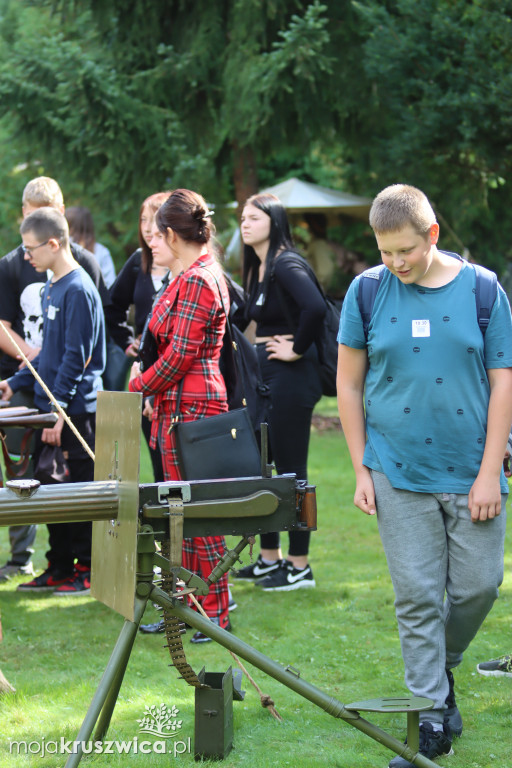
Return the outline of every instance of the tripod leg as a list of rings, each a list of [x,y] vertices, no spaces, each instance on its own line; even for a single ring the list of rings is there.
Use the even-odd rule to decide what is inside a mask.
[[[125,620],[117,641],[101,680],[95,693],[81,727],[77,735],[73,746],[75,751],[67,760],[64,768],[77,768],[82,756],[82,744],[89,741],[95,725],[99,718],[98,730],[101,730],[102,736],[106,732],[117,699],[117,695],[127,666],[138,628],[146,606],[147,599],[135,598],[135,622]]]
[[[123,655],[119,660],[116,675],[109,689],[96,725],[94,736],[94,741],[102,741],[108,729],[117,700],[127,666],[136,637],[140,621],[136,623],[129,622],[131,625],[129,638],[127,637]]]

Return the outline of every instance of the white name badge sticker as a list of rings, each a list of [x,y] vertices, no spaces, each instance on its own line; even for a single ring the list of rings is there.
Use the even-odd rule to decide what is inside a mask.
[[[54,320],[56,316],[56,308],[55,306],[50,304],[48,307],[48,319],[50,320]]]
[[[430,336],[430,321],[427,319],[423,320],[412,320],[412,337],[414,338],[421,337],[425,338]]]

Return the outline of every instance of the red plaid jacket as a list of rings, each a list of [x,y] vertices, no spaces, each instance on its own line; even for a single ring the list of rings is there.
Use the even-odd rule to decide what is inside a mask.
[[[163,294],[153,312],[149,327],[157,342],[159,357],[153,366],[129,383],[129,390],[155,396],[153,419],[167,422],[169,417],[174,415],[179,381],[184,380],[180,411],[187,411],[191,405],[200,403],[202,412],[207,411],[209,415],[227,410],[226,391],[225,384],[219,368],[219,361],[226,321],[217,285],[211,273],[202,267],[207,266],[216,275],[222,290],[225,307],[229,312],[229,295],[220,268],[211,255],[207,254],[200,257],[193,265],[174,280]]]

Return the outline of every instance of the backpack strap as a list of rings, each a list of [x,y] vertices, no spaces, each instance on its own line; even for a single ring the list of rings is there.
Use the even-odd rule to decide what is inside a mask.
[[[495,273],[482,266],[477,264],[472,264],[476,276],[475,287],[475,295],[477,318],[481,332],[484,337],[489,324],[491,312],[497,295],[497,277]]]
[[[495,273],[488,269],[478,264],[471,264],[475,272],[475,299],[477,318],[478,324],[481,332],[484,337],[490,321],[490,317],[497,294],[497,277]],[[459,255],[453,252],[443,250],[443,252],[458,259],[462,259]]]
[[[386,265],[382,264],[364,271],[359,278],[357,297],[357,301],[363,324],[363,328],[366,342],[368,339],[368,330],[372,315],[375,300],[380,284],[380,280],[384,272],[385,266]]]

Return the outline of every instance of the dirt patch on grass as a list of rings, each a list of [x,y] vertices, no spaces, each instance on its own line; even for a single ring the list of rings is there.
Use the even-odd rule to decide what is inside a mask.
[[[341,431],[341,425],[338,417],[334,416],[323,416],[319,414],[313,414],[312,420],[312,424],[313,428],[320,432],[331,430],[336,430]]]

